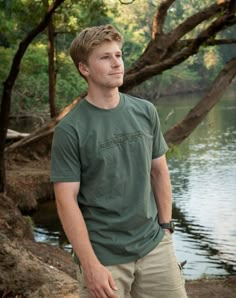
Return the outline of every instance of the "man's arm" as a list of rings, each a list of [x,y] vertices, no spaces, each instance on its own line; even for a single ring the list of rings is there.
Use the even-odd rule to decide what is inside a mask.
[[[77,202],[77,197],[80,187],[80,182],[59,182],[54,184],[54,189],[58,214],[60,218],[64,230],[77,256],[78,256],[84,271],[88,287],[93,297],[111,297],[118,298],[113,292],[116,288],[115,283],[109,271],[100,263],[95,254],[90,241],[86,225],[84,219]]]
[[[156,203],[158,209],[158,213],[159,223],[168,223],[172,218],[172,191],[170,178],[167,164],[165,155],[164,155],[160,157],[152,160],[151,173],[151,180],[152,188],[154,195]]]

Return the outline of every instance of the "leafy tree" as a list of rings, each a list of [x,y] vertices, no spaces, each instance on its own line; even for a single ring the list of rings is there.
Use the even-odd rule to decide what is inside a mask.
[[[15,83],[17,76],[19,72],[22,58],[27,48],[32,41],[41,31],[45,29],[53,13],[56,9],[64,0],[55,0],[48,10],[39,24],[29,32],[27,36],[22,40],[16,53],[13,60],[9,74],[4,84],[1,102],[0,119],[0,192],[3,193],[5,192],[5,167],[4,154],[5,144],[10,112],[11,100],[12,89]]]
[[[7,15],[10,14],[17,22],[19,30],[15,29],[14,33],[23,34],[26,33],[26,37],[21,41],[15,55],[14,56],[12,65],[8,76],[3,85],[1,107],[0,134],[1,138],[0,143],[0,192],[5,192],[5,177],[4,154],[4,150],[9,119],[10,108],[11,104],[12,91],[15,84],[23,56],[30,43],[35,39],[38,34],[44,30],[48,25],[48,34],[51,47],[48,52],[49,62],[49,80],[50,82],[49,93],[51,97],[50,106],[51,114],[55,115],[55,105],[54,101],[55,89],[54,91],[55,83],[54,60],[54,24],[52,20],[52,15],[56,8],[60,6],[65,0],[54,0],[50,6],[47,0],[41,2],[25,0],[17,0],[3,3],[0,7],[1,11],[5,13],[5,22],[7,19]],[[106,10],[103,5],[103,1],[93,1],[91,5],[88,5],[91,2],[82,0],[77,4],[86,5],[89,7],[89,11],[95,15],[100,12],[103,19],[103,21],[106,15]],[[5,45],[8,40],[11,47],[14,39],[10,40],[13,35],[5,36]],[[32,91],[27,93],[21,92],[26,98],[32,95]],[[45,10],[46,7],[46,13],[43,19],[40,20]],[[40,96],[43,97],[45,93],[41,92]],[[34,18],[32,18],[32,11],[34,11]],[[33,95],[35,95],[35,89],[33,89]],[[75,2],[71,0],[71,5]],[[19,38],[16,34],[15,39]],[[43,74],[40,78],[44,79]]]
[[[60,109],[71,101],[76,95],[74,91],[75,82],[84,89],[85,85],[84,81],[75,75],[73,66],[67,68],[71,61],[68,55],[68,49],[71,41],[82,28],[96,24],[111,22],[111,16],[117,12],[115,8],[109,8],[101,1],[92,1],[84,0],[80,1],[70,0],[66,0],[57,10],[52,19],[54,28],[53,39],[50,43],[54,43],[54,48],[51,53],[51,61],[54,61],[54,70],[48,70],[48,62],[46,58],[48,51],[48,43],[47,28],[31,42],[29,49],[34,55],[26,53],[22,60],[20,76],[17,80],[13,90],[12,97],[13,111],[23,111],[28,109],[37,111],[40,107],[45,110],[46,105],[49,101],[50,90],[55,86],[55,93],[56,101],[53,110]],[[9,59],[12,58],[17,49],[17,45],[24,36],[35,26],[47,9],[48,4],[48,0],[40,1],[24,0],[14,0],[1,2],[0,9],[0,13],[3,17],[0,21],[0,25],[3,25],[5,42],[13,50],[3,51],[1,45],[2,54],[7,56],[2,60],[4,67],[0,68],[0,81],[5,81],[7,74],[6,70],[10,64]],[[49,71],[51,74],[51,81],[54,81],[51,88],[47,88],[48,84],[46,77]],[[39,88],[33,91],[31,87],[36,85]],[[36,69],[36,67],[40,70],[41,78]],[[67,80],[67,75],[74,81]],[[32,65],[26,69],[25,64]],[[34,11],[34,18],[32,18],[32,11]],[[4,39],[0,36],[0,42]],[[64,87],[65,92],[63,92],[62,83]],[[13,53],[10,58],[9,53]],[[71,71],[70,76],[67,71]],[[2,86],[0,86],[0,91],[2,91]],[[66,66],[66,71],[63,67]]]

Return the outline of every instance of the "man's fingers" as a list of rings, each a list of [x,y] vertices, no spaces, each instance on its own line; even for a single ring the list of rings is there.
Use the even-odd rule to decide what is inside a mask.
[[[111,288],[115,291],[119,290],[118,289],[112,276],[113,275],[110,275],[108,281]]]
[[[104,297],[115,298],[119,298],[110,287],[105,289],[104,290],[106,294],[106,296]]]
[[[108,295],[101,289],[102,290],[92,290],[91,293],[93,298],[107,298],[110,296],[106,296]]]
[[[88,272],[87,276],[86,276],[88,289],[89,289],[92,296],[92,298],[120,298],[113,292],[117,290],[117,287],[110,271],[105,267],[101,265],[96,268],[96,270],[90,271]]]
[[[113,290],[112,290],[109,285],[107,288],[102,289],[95,291],[91,291],[92,297],[95,298],[119,298],[118,296],[114,294]]]
[[[105,297],[114,298],[120,298],[113,292],[115,291],[119,290],[118,289],[113,278],[111,273],[109,271],[108,277],[108,281],[105,287],[104,286],[104,291],[106,295]]]
[[[96,291],[90,290],[90,295],[91,293],[92,298],[98,298],[97,293],[96,295]]]

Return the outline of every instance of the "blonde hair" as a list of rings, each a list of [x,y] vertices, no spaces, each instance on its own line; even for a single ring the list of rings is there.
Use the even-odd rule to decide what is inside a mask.
[[[70,55],[77,69],[80,62],[87,64],[89,56],[93,49],[100,45],[104,42],[109,41],[117,41],[122,46],[123,41],[123,37],[122,36],[112,25],[109,24],[107,25],[96,26],[92,27],[86,28],[78,35],[75,38],[72,42],[70,48]]]

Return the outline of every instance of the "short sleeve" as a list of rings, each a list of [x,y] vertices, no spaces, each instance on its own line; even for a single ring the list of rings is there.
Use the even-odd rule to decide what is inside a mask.
[[[165,140],[161,130],[161,127],[159,118],[158,113],[154,105],[152,103],[150,110],[152,123],[153,133],[153,146],[152,159],[158,158],[159,157],[163,155],[168,151],[168,147]]]
[[[64,127],[57,126],[55,130],[52,143],[51,158],[51,173],[50,178],[51,182],[79,182],[80,180],[81,169],[79,149],[79,142],[78,138],[72,128],[68,127],[64,128]]]

